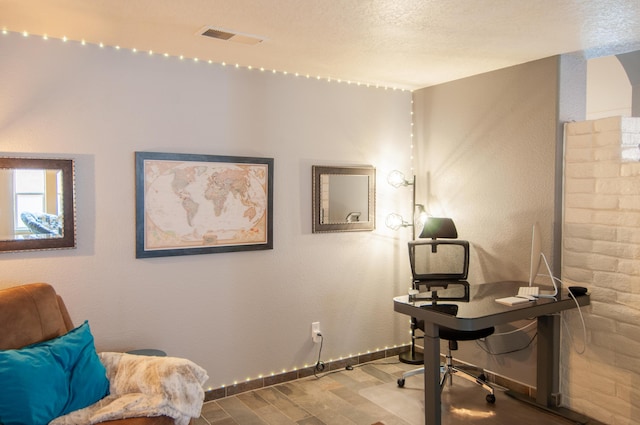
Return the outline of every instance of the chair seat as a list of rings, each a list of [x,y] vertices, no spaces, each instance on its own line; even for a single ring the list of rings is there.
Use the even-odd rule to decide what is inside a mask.
[[[439,334],[440,338],[450,341],[469,341],[476,340],[487,337],[491,335],[495,332],[495,328],[493,327],[472,331],[463,331],[451,329],[450,328],[440,327]]]
[[[485,328],[473,331],[466,331],[456,330],[449,328],[444,327],[440,327],[439,332],[440,338],[450,341],[470,341],[479,339],[487,337],[491,335],[496,331],[494,327]],[[420,320],[416,322],[416,327],[424,332],[424,321]]]

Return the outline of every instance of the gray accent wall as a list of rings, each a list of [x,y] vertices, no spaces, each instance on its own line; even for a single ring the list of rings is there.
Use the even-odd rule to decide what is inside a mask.
[[[552,57],[419,90],[414,93],[415,138],[418,202],[424,203],[432,215],[452,217],[458,228],[459,237],[471,243],[471,260],[469,278],[471,284],[508,280],[528,281],[532,226],[536,221],[541,225],[544,253],[552,268],[558,255],[554,232],[558,232],[558,188],[562,179],[558,177],[557,157],[562,151],[562,121],[570,118],[580,101],[584,106],[584,84],[586,64],[582,58],[575,57]],[[461,343],[457,357],[529,385],[535,385],[535,325],[524,322],[499,327],[494,335],[479,343]],[[563,85],[568,77],[572,87]],[[568,73],[576,73],[572,82]],[[573,100],[576,91],[583,93]],[[549,281],[540,278],[541,285]]]

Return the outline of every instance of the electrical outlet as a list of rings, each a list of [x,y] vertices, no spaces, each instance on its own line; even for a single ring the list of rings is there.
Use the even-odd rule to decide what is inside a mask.
[[[314,343],[319,343],[321,339],[320,333],[320,322],[313,322],[311,325],[311,333],[312,339]]]

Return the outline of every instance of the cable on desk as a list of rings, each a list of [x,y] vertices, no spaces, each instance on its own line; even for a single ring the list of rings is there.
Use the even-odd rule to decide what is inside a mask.
[[[480,339],[475,341],[477,346],[484,351],[489,354],[494,355],[503,355],[515,353],[526,349],[531,346],[531,345],[536,338],[538,333],[536,332],[530,339],[525,346],[516,349],[503,352],[493,352],[487,348],[485,343],[484,346],[480,343]]]

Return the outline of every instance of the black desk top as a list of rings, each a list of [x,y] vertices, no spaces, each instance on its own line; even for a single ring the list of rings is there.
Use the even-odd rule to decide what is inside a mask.
[[[394,310],[433,324],[459,330],[476,330],[523,319],[532,318],[559,312],[567,309],[576,308],[576,303],[566,289],[562,289],[556,298],[539,298],[535,301],[509,306],[498,303],[495,299],[517,295],[519,286],[528,286],[527,282],[510,281],[478,284],[471,285],[466,282],[460,282],[452,281],[434,285],[429,289],[436,292],[421,292],[412,303],[407,295],[399,296],[394,298]],[[449,304],[457,306],[457,315],[453,316],[434,309],[429,309],[434,303],[438,305]],[[588,294],[576,297],[580,306],[588,305],[590,301]],[[445,284],[446,288],[436,286]]]

